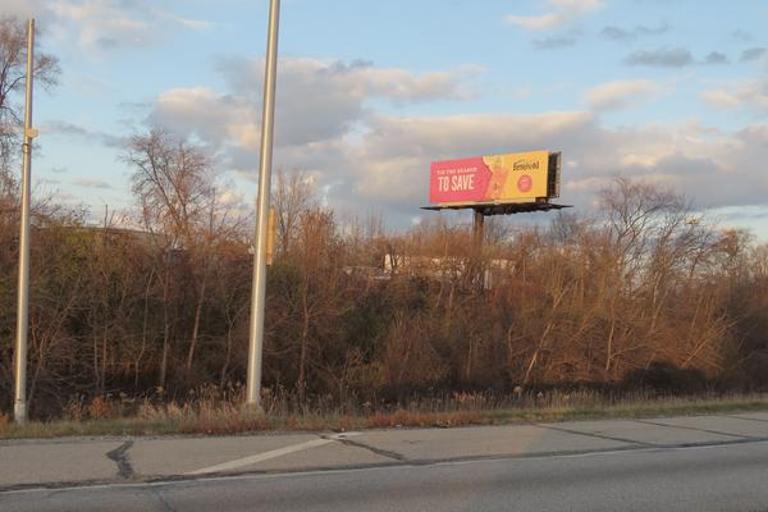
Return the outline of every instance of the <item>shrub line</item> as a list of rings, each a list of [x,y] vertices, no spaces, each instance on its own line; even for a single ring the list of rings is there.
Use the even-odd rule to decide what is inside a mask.
[[[340,431],[395,428],[448,428],[466,426],[505,425],[539,423],[556,423],[566,421],[717,414],[757,411],[768,411],[768,394],[718,399],[676,398],[602,406],[555,406],[516,408],[512,407],[489,409],[432,411],[399,409],[392,412],[380,412],[364,415],[316,414],[290,415],[264,415],[247,409],[224,405],[217,408],[179,409],[158,413],[150,417],[134,417],[72,421],[33,422],[23,425],[10,423],[0,424],[0,439],[32,439],[81,436],[234,435],[261,433]]]

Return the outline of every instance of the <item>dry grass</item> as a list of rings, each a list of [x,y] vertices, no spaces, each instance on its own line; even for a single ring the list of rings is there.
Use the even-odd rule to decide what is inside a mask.
[[[263,402],[265,412],[261,413],[242,406],[242,390],[236,389],[221,393],[211,388],[200,389],[184,403],[156,403],[146,400],[138,404],[123,397],[110,399],[101,397],[90,402],[74,401],[68,406],[66,419],[47,422],[32,422],[22,426],[10,422],[8,416],[0,413],[0,438],[38,438],[68,436],[142,435],[177,435],[181,434],[220,435],[270,431],[340,431],[375,428],[420,427],[454,427],[468,425],[490,425],[606,418],[621,418],[724,413],[739,411],[768,410],[768,394],[702,396],[692,397],[653,397],[640,393],[618,396],[582,391],[571,393],[558,392],[499,396],[488,393],[464,393],[412,401],[405,406],[395,407],[384,404],[332,405],[323,398],[300,402],[288,396],[266,393]]]

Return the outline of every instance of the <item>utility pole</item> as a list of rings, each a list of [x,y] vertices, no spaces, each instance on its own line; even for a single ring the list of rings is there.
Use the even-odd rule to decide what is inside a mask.
[[[261,410],[260,396],[265,313],[267,247],[270,200],[276,77],[279,16],[280,0],[270,0],[267,51],[265,70],[261,140],[259,185],[256,208],[256,223],[249,341],[249,349],[247,375],[246,404]]]
[[[22,176],[21,214],[17,311],[17,323],[15,357],[15,379],[14,420],[21,425],[26,422],[28,409],[26,394],[26,384],[28,329],[29,286],[30,234],[31,157],[33,140],[37,135],[37,131],[32,128],[33,76],[35,19],[29,19],[28,24],[28,33],[25,99],[25,114],[22,150],[23,165]]]

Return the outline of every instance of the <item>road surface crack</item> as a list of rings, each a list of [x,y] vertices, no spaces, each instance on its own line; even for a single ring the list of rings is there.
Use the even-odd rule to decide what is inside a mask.
[[[345,445],[367,450],[375,454],[402,462],[407,460],[405,456],[399,453],[392,451],[382,449],[349,439],[344,437],[336,436],[321,436],[326,439],[331,439]]]
[[[726,417],[741,420],[757,422],[766,423],[768,423],[768,420],[764,419],[757,418],[744,416],[726,415],[723,416]]]
[[[553,425],[541,424],[534,424],[538,427],[582,436],[614,441],[647,447],[656,447],[654,444],[636,440],[625,438],[601,434],[594,432],[586,432]]]
[[[148,486],[150,491],[158,500],[163,507],[166,512],[176,512],[176,510],[165,498],[162,494],[160,490],[152,486]]]
[[[134,442],[133,440],[128,440],[117,448],[107,453],[106,456],[117,464],[118,472],[118,477],[125,479],[131,479],[135,474],[127,455],[128,450],[133,446]]]
[[[737,438],[744,439],[758,439],[754,436],[737,434],[716,430],[685,425],[677,425],[673,424],[641,419],[633,420],[638,423],[663,427],[677,429],[687,430],[712,434]]]

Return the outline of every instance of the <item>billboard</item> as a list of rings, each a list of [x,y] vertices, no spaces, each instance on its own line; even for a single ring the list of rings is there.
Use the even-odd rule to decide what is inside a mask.
[[[430,168],[430,203],[457,205],[477,203],[511,203],[532,202],[542,198],[546,199],[559,196],[560,153],[553,153],[546,151],[534,151],[530,152],[502,154],[443,161],[432,162]]]

